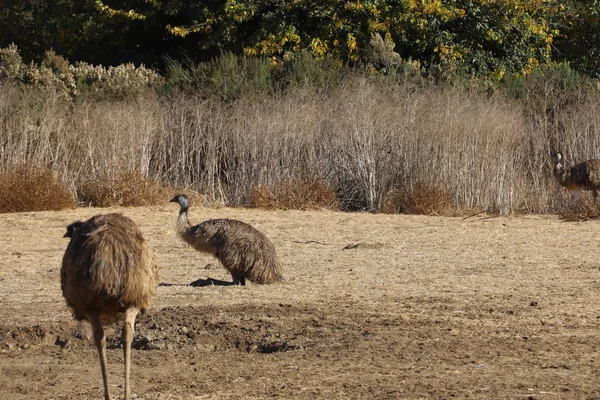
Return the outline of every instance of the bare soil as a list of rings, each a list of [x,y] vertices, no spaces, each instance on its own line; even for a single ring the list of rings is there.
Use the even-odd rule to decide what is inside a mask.
[[[188,283],[202,278],[231,279],[217,261],[188,247],[175,236],[176,204],[159,207],[119,209],[139,224],[158,257],[162,284],[150,310],[137,320],[132,365],[132,390],[136,399],[423,399],[427,398],[514,399],[591,399],[600,397],[600,221],[564,222],[553,216],[445,218],[438,217],[349,213],[190,208],[190,218],[195,222],[218,217],[236,218],[252,224],[272,238],[283,264],[287,282],[271,285],[189,287]],[[0,215],[0,399],[99,399],[103,396],[99,363],[87,324],[73,321],[62,299],[59,274],[61,259],[68,240],[62,237],[69,222],[116,210],[83,208],[71,211],[9,214]],[[109,327],[109,376],[113,397],[122,397],[122,352],[119,341],[120,325]]]

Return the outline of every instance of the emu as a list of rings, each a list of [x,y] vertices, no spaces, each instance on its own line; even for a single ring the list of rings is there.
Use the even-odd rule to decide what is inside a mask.
[[[554,153],[554,159],[555,163],[554,170],[554,175],[560,185],[564,186],[570,190],[580,189],[581,190],[591,190],[593,193],[594,199],[596,202],[598,195],[598,191],[600,188],[600,159],[591,159],[577,164],[569,169],[565,169],[562,163],[563,158],[561,153]]]
[[[157,266],[151,250],[138,227],[132,220],[120,214],[114,213],[95,216],[86,221],[77,221],[69,225],[64,237],[69,237],[70,241],[64,254],[61,271],[61,286],[63,295],[76,320],[87,320],[91,325],[99,356],[104,388],[105,400],[110,400],[107,372],[106,342],[103,325],[124,318],[122,337],[124,357],[124,399],[131,399],[129,379],[131,343],[133,338],[135,320],[139,311],[144,312],[156,291],[158,280]]]
[[[227,219],[212,219],[191,227],[188,218],[188,198],[183,194],[178,194],[171,201],[180,204],[180,210],[177,222],[177,232],[184,241],[198,251],[211,254],[216,257],[231,274],[233,283],[237,285],[245,285],[246,279],[256,284],[268,284],[283,280],[280,263],[276,254],[275,248],[270,240],[262,233],[250,225],[237,220]]]

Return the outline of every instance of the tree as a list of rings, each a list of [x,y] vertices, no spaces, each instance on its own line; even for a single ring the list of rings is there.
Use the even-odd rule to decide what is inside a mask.
[[[561,33],[557,41],[556,46],[557,51],[556,59],[569,62],[574,69],[595,78],[600,78],[600,0],[569,0],[556,6],[555,22]]]

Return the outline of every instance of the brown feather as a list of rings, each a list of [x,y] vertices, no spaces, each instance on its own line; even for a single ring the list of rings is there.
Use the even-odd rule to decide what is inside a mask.
[[[96,215],[86,221],[77,221],[69,225],[64,236],[71,238],[64,255],[61,271],[61,286],[63,295],[75,318],[88,320],[92,326],[95,344],[98,350],[106,400],[110,400],[107,369],[106,340],[102,324],[121,318],[124,320],[122,338],[124,354],[124,399],[131,400],[131,390],[129,381],[131,344],[133,338],[135,319],[139,311],[143,311],[149,304],[156,291],[158,280],[157,266],[152,253],[141,232],[133,221],[120,214]]]
[[[134,307],[142,310],[147,307],[155,293],[158,282],[157,268],[154,257],[141,232],[132,220],[120,214],[97,215],[84,222],[77,222],[69,226],[73,226],[71,239],[63,258],[61,273],[61,286],[63,294],[76,319],[85,319],[87,314],[94,312],[99,313],[103,321],[111,321],[119,317],[126,309]]]
[[[554,175],[559,184],[571,190],[577,189],[597,191],[600,187],[600,159],[591,159],[577,164],[571,168],[564,168],[562,161],[562,156],[558,152],[555,156],[556,160],[555,159]]]
[[[198,251],[211,254],[216,257],[231,274],[234,280],[243,278],[258,284],[268,284],[283,280],[280,261],[277,256],[275,248],[271,241],[261,232],[250,225],[241,221],[229,219],[214,219],[206,221],[195,226],[190,226],[187,214],[187,200],[179,215],[177,226],[177,231],[183,240]]]

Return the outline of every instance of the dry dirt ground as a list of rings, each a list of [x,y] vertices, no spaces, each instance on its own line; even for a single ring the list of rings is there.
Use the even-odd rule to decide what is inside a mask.
[[[136,399],[450,399],[600,399],[600,222],[566,223],[552,216],[445,218],[439,217],[205,208],[192,206],[189,217],[195,222],[217,217],[236,218],[251,223],[272,238],[285,268],[286,282],[278,285],[235,287],[192,287],[185,284],[200,278],[230,279],[217,261],[185,246],[173,233],[178,206],[168,203],[160,207],[122,209],[123,213],[138,223],[152,246],[160,264],[162,284],[148,313],[137,320],[132,363],[132,389]],[[0,215],[0,399],[102,399],[102,385],[99,364],[87,324],[73,322],[61,296],[59,277],[61,258],[68,241],[62,237],[69,222],[116,210],[83,208],[71,211],[10,214]],[[109,379],[113,396],[122,397],[122,351],[119,344],[120,326],[109,327]]]

